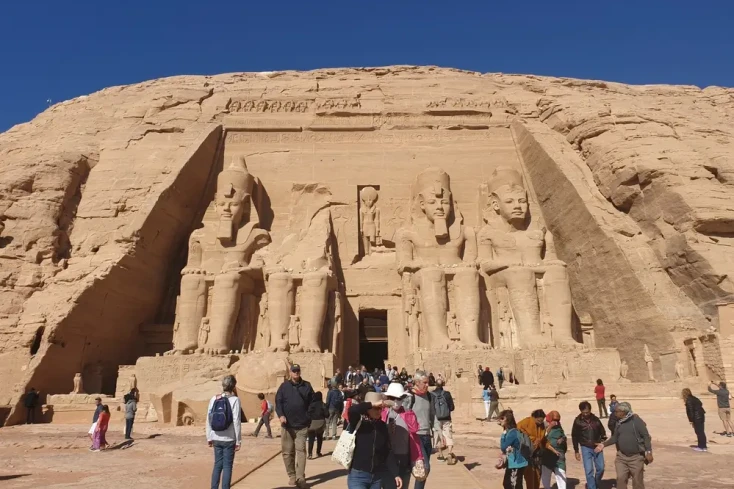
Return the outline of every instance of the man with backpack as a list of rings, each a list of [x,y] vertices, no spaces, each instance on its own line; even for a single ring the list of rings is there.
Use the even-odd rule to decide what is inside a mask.
[[[234,376],[228,375],[222,379],[222,394],[218,394],[212,397],[209,404],[206,425],[206,434],[208,445],[214,449],[214,465],[211,482],[212,489],[218,488],[221,480],[221,489],[229,489],[231,484],[232,470],[235,452],[241,448],[241,406],[240,401],[235,392],[236,380]]]
[[[455,408],[454,402],[450,392],[445,390],[443,380],[437,380],[436,388],[433,392],[433,400],[435,415],[438,422],[441,441],[438,446],[439,452],[438,460],[446,460],[449,465],[455,465],[457,460],[453,452],[453,434],[451,413]],[[448,451],[448,456],[444,457],[444,446]]]
[[[273,406],[265,397],[263,393],[259,393],[257,397],[261,402],[261,417],[256,428],[251,436],[256,437],[258,436],[260,429],[265,425],[267,432],[266,438],[273,438],[271,429],[270,425],[270,421],[273,410]]]
[[[282,454],[290,485],[303,489],[308,488],[305,475],[306,457],[306,444],[308,431],[311,421],[308,410],[314,396],[314,392],[310,383],[302,379],[300,365],[294,363],[290,368],[290,379],[282,383],[276,394],[276,412],[281,423],[281,440]]]

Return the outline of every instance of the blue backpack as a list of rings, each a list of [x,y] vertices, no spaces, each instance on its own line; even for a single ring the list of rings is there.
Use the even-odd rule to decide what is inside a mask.
[[[224,431],[233,423],[233,415],[231,406],[227,397],[218,395],[213,404],[212,409],[209,415],[211,429],[214,431]]]

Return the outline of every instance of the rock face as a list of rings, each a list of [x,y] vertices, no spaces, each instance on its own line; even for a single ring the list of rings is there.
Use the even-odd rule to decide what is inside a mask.
[[[182,268],[186,263],[188,240],[212,201],[218,171],[238,152],[266,188],[258,223],[271,234],[274,246],[309,247],[309,242],[289,243],[289,233],[310,216],[320,216],[317,202],[291,216],[291,205],[309,189],[329,188],[330,223],[322,225],[333,234],[338,280],[346,283],[345,297],[360,295],[348,286],[352,265],[368,270],[381,259],[380,246],[365,258],[360,228],[359,191],[369,185],[379,190],[379,239],[389,250],[404,220],[412,177],[429,166],[445,167],[466,223],[479,227],[482,213],[475,209],[477,185],[491,175],[471,173],[509,162],[522,169],[531,197],[530,207],[553,235],[558,258],[566,263],[576,315],[592,320],[596,347],[618,347],[634,381],[648,378],[642,345],[647,344],[653,357],[656,378],[669,379],[680,356],[691,351],[685,346],[718,321],[716,304],[733,298],[734,247],[734,90],[719,87],[635,86],[594,81],[475,73],[428,67],[374,68],[175,77],[108,89],[53,106],[39,116],[0,135],[0,406],[14,407],[30,385],[45,394],[71,392],[75,373],[101,368],[102,391],[113,393],[118,365],[131,364],[146,351],[149,332],[171,337]],[[374,306],[358,300],[345,308],[346,355],[356,355],[357,310]],[[394,301],[401,280],[391,275],[385,286],[385,301]],[[266,265],[279,252],[274,247],[263,254]],[[377,266],[372,287],[385,277]]]

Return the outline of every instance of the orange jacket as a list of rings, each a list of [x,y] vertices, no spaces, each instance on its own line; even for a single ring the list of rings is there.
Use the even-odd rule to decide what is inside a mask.
[[[528,435],[534,447],[546,447],[547,449],[548,443],[546,436],[545,427],[537,425],[534,418],[528,417],[517,423],[517,428]]]

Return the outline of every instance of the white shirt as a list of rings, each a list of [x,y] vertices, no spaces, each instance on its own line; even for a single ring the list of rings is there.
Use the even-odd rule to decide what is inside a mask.
[[[207,441],[235,442],[236,445],[241,445],[241,406],[239,398],[235,395],[223,392],[222,396],[228,398],[232,410],[233,420],[229,427],[222,431],[213,431],[210,424],[210,415],[217,396],[213,396],[209,403],[206,422],[206,433]]]

